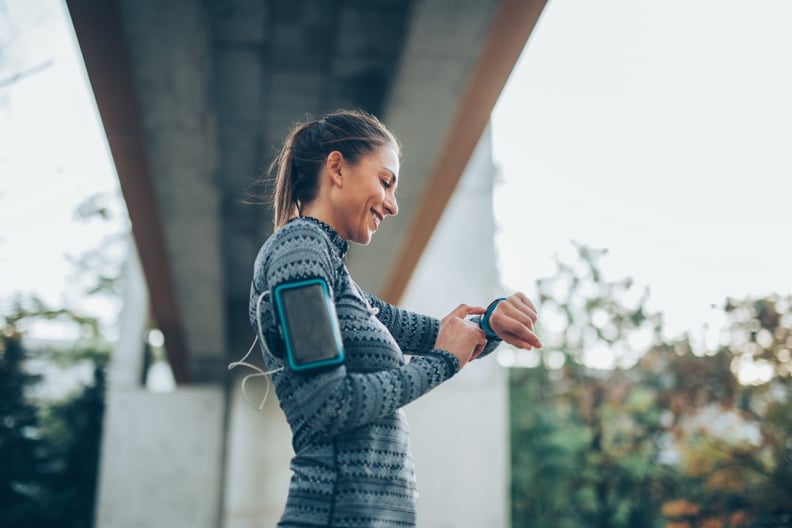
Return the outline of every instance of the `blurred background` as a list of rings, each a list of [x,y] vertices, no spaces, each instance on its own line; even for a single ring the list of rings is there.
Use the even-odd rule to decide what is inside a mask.
[[[792,5],[782,0],[685,2],[481,0],[230,0],[118,1],[0,0],[0,526],[275,526],[285,499],[291,453],[288,430],[274,396],[258,411],[240,396],[240,376],[226,365],[242,357],[254,338],[247,321],[247,292],[254,255],[272,229],[269,205],[244,203],[291,123],[342,107],[362,108],[382,117],[404,144],[399,216],[386,222],[370,247],[351,250],[349,268],[364,288],[404,307],[440,317],[461,302],[485,305],[494,297],[524,290],[539,307],[542,351],[519,351],[506,346],[407,408],[420,489],[419,527],[661,527],[792,526],[792,215],[792,71],[786,65],[792,45]],[[259,377],[247,385],[261,402],[266,385]]]

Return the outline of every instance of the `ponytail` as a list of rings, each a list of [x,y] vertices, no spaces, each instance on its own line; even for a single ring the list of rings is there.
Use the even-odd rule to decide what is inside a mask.
[[[376,117],[361,111],[346,111],[342,110],[325,116],[319,120],[305,122],[296,125],[286,137],[279,153],[271,163],[268,172],[270,177],[274,177],[274,229],[278,229],[294,218],[301,214],[303,206],[316,198],[319,188],[319,176],[327,156],[334,151],[338,151],[351,163],[356,163],[360,157],[367,154],[384,145],[391,145],[398,151],[401,146],[389,130]]]
[[[274,226],[276,230],[293,218],[299,215],[301,211],[301,204],[295,195],[294,185],[295,171],[293,158],[295,137],[310,124],[300,124],[294,128],[285,140],[281,150],[269,166],[269,175],[275,174],[274,213]]]

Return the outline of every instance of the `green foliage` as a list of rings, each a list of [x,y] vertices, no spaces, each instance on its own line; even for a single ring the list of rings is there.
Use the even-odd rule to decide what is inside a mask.
[[[541,366],[536,369],[513,370],[511,374],[512,392],[512,409],[519,409],[523,412],[511,412],[512,448],[511,452],[513,473],[511,488],[513,515],[514,519],[522,518],[525,513],[530,512],[531,526],[553,528],[573,527],[578,519],[574,512],[574,505],[592,501],[585,493],[570,494],[567,484],[579,475],[580,454],[589,440],[586,429],[568,418],[569,413],[560,408],[554,409],[552,404],[553,394],[551,373]]]
[[[695,391],[699,399],[724,411],[707,428],[697,424],[677,441],[683,457],[683,484],[688,491],[686,497],[700,507],[696,519],[740,519],[746,526],[792,526],[792,383],[790,353],[792,346],[792,298],[770,297],[762,299],[729,300],[724,307],[730,322],[723,343],[713,355],[698,359],[710,369],[697,368],[699,372],[704,371],[710,384]],[[764,370],[764,376],[749,377],[740,384],[739,375],[743,369],[749,371]],[[695,416],[691,410],[686,417]]]
[[[97,365],[94,370],[93,382],[62,401],[57,402],[46,409],[42,421],[42,436],[49,445],[51,470],[47,480],[49,509],[56,513],[57,526],[75,528],[92,526],[99,464],[99,457],[105,396],[105,377],[103,365]]]
[[[26,357],[19,334],[5,328],[0,343],[0,504],[4,505],[0,510],[0,525],[24,527],[37,525],[31,519],[39,508],[43,491],[37,476],[41,474],[44,467],[43,443],[41,439],[37,408],[29,398],[29,389],[39,381],[38,377],[25,372],[22,367]]]
[[[51,526],[80,528],[92,526],[105,391],[104,369],[108,356],[107,348],[98,347],[95,339],[85,342],[89,345],[83,349],[81,341],[73,343],[69,350],[38,350],[33,357],[24,349],[22,337],[16,325],[35,318],[65,317],[87,329],[95,328],[95,321],[62,311],[45,309],[40,303],[32,303],[42,309],[38,312],[16,305],[16,310],[5,318],[6,322],[0,330],[2,337],[0,348],[0,505],[0,526],[46,528]],[[52,358],[65,365],[88,360],[94,367],[93,380],[62,399],[53,401],[34,396],[41,382],[41,376],[28,373],[27,364],[31,359],[44,359],[53,364]]]
[[[556,277],[539,281],[540,318],[556,323],[542,328],[544,361],[536,369],[513,369],[510,376],[512,443],[512,518],[514,526],[592,527],[715,526],[792,526],[792,396],[790,381],[792,338],[792,300],[775,297],[728,302],[724,310],[730,321],[722,346],[701,356],[694,353],[688,338],[664,339],[662,317],[645,310],[646,295],[634,296],[630,280],[611,282],[604,279],[597,260],[605,253],[578,246],[578,261],[559,264]],[[599,358],[592,355],[595,350],[609,358],[609,369],[594,369],[585,365]],[[753,369],[765,376],[751,384],[740,382],[738,375]],[[547,368],[559,354],[565,359],[561,368]]]
[[[122,203],[117,195],[100,193],[90,196],[79,205],[74,215],[75,219],[82,222],[112,222],[116,224],[123,224],[121,228],[104,236],[96,247],[76,256],[67,256],[74,268],[71,281],[81,286],[85,295],[93,296],[98,295],[119,299],[123,290],[123,279],[120,267],[126,258],[129,242],[129,225]]]
[[[0,526],[12,528],[47,528],[51,527],[82,528],[93,526],[105,390],[105,369],[111,348],[103,336],[99,320],[67,308],[52,308],[34,297],[13,302],[0,323],[0,468]],[[117,297],[121,286],[121,263],[125,257],[126,233],[118,233],[103,240],[100,246],[72,260],[77,270],[71,282],[78,285],[84,283],[84,294]],[[61,375],[68,378],[76,366],[90,365],[94,373],[90,382],[78,386],[67,396],[52,400],[44,396],[42,376],[31,373],[33,363],[60,369]],[[40,321],[56,322],[74,329],[75,339],[59,345],[38,346],[35,350],[26,350],[24,343],[25,329]],[[88,199],[76,212],[78,219],[109,219],[121,201],[109,195],[97,195]]]

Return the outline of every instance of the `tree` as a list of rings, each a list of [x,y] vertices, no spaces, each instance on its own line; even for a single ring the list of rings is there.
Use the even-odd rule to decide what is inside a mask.
[[[691,526],[717,520],[734,525],[759,526],[792,526],[792,383],[790,355],[792,344],[792,297],[769,296],[761,299],[728,300],[724,308],[729,324],[722,343],[713,355],[681,362],[675,372],[680,384],[698,387],[679,394],[687,394],[682,428],[676,438],[676,446],[682,457],[684,500],[688,506],[685,518]]]
[[[657,340],[662,329],[659,315],[646,313],[644,294],[629,307],[624,300],[632,287],[631,281],[605,281],[599,266],[599,260],[605,252],[578,246],[578,261],[570,263],[557,261],[558,274],[537,283],[542,315],[554,319],[559,330],[555,334],[542,326],[540,332],[546,345],[542,351],[544,363],[534,371],[514,370],[511,377],[513,434],[512,443],[529,461],[528,470],[520,460],[514,459],[516,479],[524,480],[525,473],[533,474],[533,507],[521,506],[522,499],[515,495],[513,517],[516,526],[581,526],[610,527],[652,526],[669,486],[669,473],[657,465],[662,449],[662,415],[654,404],[656,394],[631,368],[638,358],[630,344],[633,335],[644,333]],[[609,354],[612,370],[588,368],[584,362],[594,349]],[[557,508],[544,512],[535,508],[541,504],[555,504]],[[520,482],[516,493],[531,487],[531,482]],[[520,425],[526,415],[538,418]],[[554,461],[554,467],[544,468],[548,461]]]
[[[16,83],[27,77],[35,74],[51,66],[53,63],[52,58],[33,66],[25,67],[18,67],[9,72],[5,72],[3,66],[6,66],[7,50],[19,39],[21,34],[14,19],[7,6],[5,0],[0,0],[0,29],[5,29],[7,36],[0,41],[0,90]]]
[[[36,526],[32,518],[41,505],[43,490],[39,479],[44,463],[44,446],[41,438],[37,408],[29,397],[29,389],[39,382],[39,377],[25,372],[23,367],[26,356],[19,333],[4,325],[1,335],[0,350],[0,504],[4,505],[0,510],[0,525],[17,527]]]
[[[50,463],[52,468],[48,475],[47,484],[49,508],[55,513],[53,526],[76,528],[93,526],[103,417],[105,397],[105,376],[104,363],[95,365],[92,383],[80,389],[69,397],[48,407],[43,422],[43,435],[50,447]]]
[[[105,369],[110,353],[110,344],[103,335],[103,327],[95,317],[85,315],[73,308],[50,308],[34,297],[17,299],[5,315],[0,330],[3,339],[0,353],[0,505],[0,526],[41,528],[56,527],[81,528],[93,526],[105,392]],[[121,263],[126,254],[117,250],[124,235],[117,234],[106,238],[101,245],[72,260],[77,270],[73,282],[84,286],[87,296],[103,295],[113,298],[119,295],[121,287]],[[68,395],[55,400],[41,395],[42,376],[31,374],[30,365],[33,361],[61,369],[61,375],[68,377],[75,367],[89,365],[93,373],[91,380],[78,386]],[[34,322],[43,320],[59,322],[74,328],[78,337],[69,342],[26,350],[24,346],[24,329]],[[80,219],[109,218],[113,205],[109,196],[93,196],[78,208],[77,215]]]
[[[539,367],[511,371],[512,479],[512,516],[515,526],[593,526],[597,527],[668,526],[787,526],[792,520],[792,455],[792,411],[790,399],[791,299],[772,298],[729,302],[724,309],[731,319],[722,344],[717,350],[695,352],[687,335],[674,339],[664,338],[662,318],[645,310],[647,295],[630,295],[631,280],[606,281],[597,262],[604,252],[579,246],[575,263],[559,262],[556,276],[538,282],[541,320],[549,320],[553,328],[539,328],[545,345]],[[750,385],[739,380],[747,365],[764,372],[764,377]],[[595,350],[610,359],[607,369],[590,368]],[[722,423],[733,424],[743,436],[723,430]]]
[[[0,508],[0,526],[16,527],[92,527],[104,404],[104,370],[110,350],[98,334],[98,322],[92,318],[76,314],[66,309],[52,310],[34,299],[27,303],[17,302],[0,330],[3,336],[2,359],[0,365],[0,501],[9,507]],[[80,386],[64,398],[52,401],[33,396],[41,381],[41,376],[29,373],[25,363],[32,357],[49,363],[64,365],[64,369],[84,361],[93,366],[93,381]],[[25,350],[19,326],[37,319],[63,319],[81,328],[82,337],[62,348],[41,348],[31,354]]]

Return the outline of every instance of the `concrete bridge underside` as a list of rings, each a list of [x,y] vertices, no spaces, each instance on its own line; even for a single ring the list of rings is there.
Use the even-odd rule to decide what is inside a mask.
[[[460,301],[484,304],[498,293],[491,192],[494,175],[487,124],[492,109],[547,0],[66,0],[96,99],[131,220],[138,258],[129,259],[128,288],[120,342],[112,357],[102,448],[96,525],[104,528],[142,526],[247,528],[276,525],[290,480],[290,431],[274,397],[259,414],[240,397],[239,377],[230,378],[225,365],[243,355],[254,335],[247,322],[248,289],[255,254],[272,229],[270,206],[244,204],[250,183],[265,171],[282,137],[294,122],[340,108],[361,108],[382,117],[403,143],[398,216],[385,222],[369,248],[353,248],[347,262],[357,281],[376,295],[438,318]],[[508,525],[509,442],[506,373],[487,357],[406,409],[421,489],[419,527],[504,528]],[[149,313],[163,333],[169,361],[178,385],[173,393],[152,393],[143,388],[143,340]]]
[[[380,116],[402,140],[404,156],[399,194],[400,214],[386,222],[369,249],[354,248],[349,257],[349,269],[364,287],[392,302],[398,301],[489,119],[489,115],[544,6],[546,0],[119,0],[67,0],[128,209],[150,295],[153,320],[164,333],[171,367],[179,384],[222,381],[227,359],[246,347],[250,333],[246,317],[251,264],[258,249],[271,231],[271,208],[244,204],[251,182],[263,173],[287,128],[307,114],[316,115],[339,108],[361,108]]]

